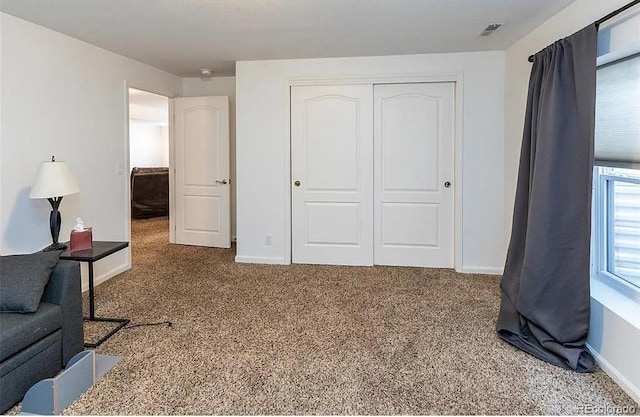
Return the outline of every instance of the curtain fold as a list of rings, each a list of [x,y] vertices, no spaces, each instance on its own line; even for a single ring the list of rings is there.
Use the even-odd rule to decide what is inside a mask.
[[[589,327],[590,305],[589,271],[590,259],[591,193],[594,142],[597,27],[593,24],[571,36],[556,42],[535,55],[530,80],[511,235],[504,273],[501,281],[502,301],[496,328],[499,337],[519,348],[551,364],[581,372],[595,370],[595,361],[585,347]]]

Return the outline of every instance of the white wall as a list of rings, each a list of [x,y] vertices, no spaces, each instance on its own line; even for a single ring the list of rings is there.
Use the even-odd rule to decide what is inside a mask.
[[[578,0],[541,25],[506,51],[505,134],[504,166],[505,170],[505,220],[506,244],[509,239],[515,192],[518,164],[526,104],[526,98],[531,65],[527,60],[528,56],[539,51],[555,41],[570,35],[627,3],[629,0]],[[640,402],[640,356],[632,349],[638,346],[640,339],[640,319],[638,315],[640,307],[635,303],[635,317],[631,320],[619,311],[617,305],[630,302],[618,294],[601,294],[602,285],[592,285],[592,324],[588,343],[596,352],[600,364],[614,380],[620,384],[636,401]]]
[[[130,120],[129,130],[130,146],[130,168],[129,172],[135,167],[169,167],[169,146],[168,127],[137,120]]]
[[[126,188],[128,181],[125,147],[128,121],[126,115],[127,92],[125,80],[138,88],[170,96],[180,95],[182,87],[180,78],[53,31],[2,13],[2,65],[1,164],[0,251],[4,254],[33,252],[50,244],[48,220],[50,207],[45,200],[29,200],[28,194],[40,163],[55,155],[58,160],[66,160],[78,180],[81,193],[64,198],[61,205],[62,221],[61,240],[67,240],[76,217],[83,217],[87,226],[92,226],[95,240],[128,240],[128,228]],[[117,256],[106,258],[95,265],[98,278],[127,268],[130,253],[124,252]]]
[[[592,280],[591,292],[592,291],[590,326],[588,345],[596,357],[598,364],[640,405],[640,359],[637,354],[640,350],[640,304],[638,300],[623,296],[611,287],[598,280]]]
[[[289,180],[288,127],[288,79],[312,79],[431,75],[460,73],[463,80],[462,163],[462,187],[462,270],[499,273],[502,269],[504,257],[503,141],[504,125],[504,76],[505,64],[503,52],[483,52],[353,58],[260,61],[237,62],[236,66],[237,134],[237,171],[238,231],[237,260],[245,262],[287,263],[291,259],[287,243],[290,219],[286,213],[286,204],[290,190]],[[272,234],[272,246],[265,246],[265,234]]]
[[[237,212],[236,197],[237,192],[236,185],[236,83],[236,79],[232,76],[227,76],[223,77],[212,77],[207,79],[199,78],[186,78],[182,79],[183,97],[211,96],[229,96],[230,126],[230,148],[231,208],[231,230],[232,240],[235,240],[237,233],[237,229],[236,210]]]

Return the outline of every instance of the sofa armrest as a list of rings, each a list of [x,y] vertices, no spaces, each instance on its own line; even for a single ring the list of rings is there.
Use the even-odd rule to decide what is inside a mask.
[[[77,353],[83,350],[83,341],[84,337],[83,330],[82,296],[80,266],[79,262],[73,261],[60,260],[52,273],[45,289],[42,301],[60,306],[62,310],[62,366],[64,367],[71,358]]]

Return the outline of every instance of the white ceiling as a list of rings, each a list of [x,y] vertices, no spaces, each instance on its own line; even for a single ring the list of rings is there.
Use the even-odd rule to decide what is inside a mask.
[[[129,118],[132,123],[141,123],[162,126],[168,125],[169,103],[167,97],[135,89],[129,88]]]
[[[168,98],[164,96],[136,89],[129,88],[129,103],[132,105],[147,107],[160,110],[166,110],[168,107]]]
[[[575,0],[31,0],[0,0],[0,10],[180,76],[198,76],[200,68],[209,68],[217,75],[233,75],[236,61],[269,59],[384,55],[492,50],[505,49],[541,23]],[[491,37],[477,37],[489,23],[506,23]]]

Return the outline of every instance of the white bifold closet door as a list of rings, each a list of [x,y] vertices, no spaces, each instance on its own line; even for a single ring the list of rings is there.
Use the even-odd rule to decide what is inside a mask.
[[[375,249],[374,264],[393,265],[435,267],[454,267],[454,193],[453,189],[454,165],[454,83],[376,84],[374,90],[374,121]]]
[[[339,86],[295,86],[291,88],[292,186],[292,259],[294,263],[357,265],[373,265],[373,90],[371,85]]]
[[[299,263],[354,265],[391,265],[453,267],[454,194],[453,189],[454,161],[454,83],[417,83],[411,84],[317,86],[296,86],[291,89],[292,186],[292,262]]]

